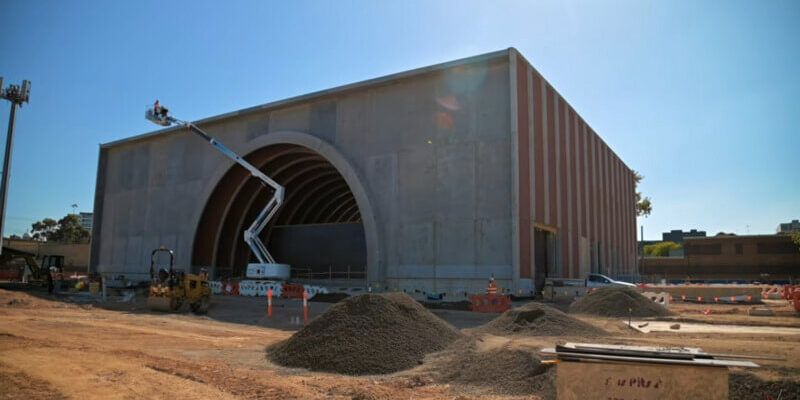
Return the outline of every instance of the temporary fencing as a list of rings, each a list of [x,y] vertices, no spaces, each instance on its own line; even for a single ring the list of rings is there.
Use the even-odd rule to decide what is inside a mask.
[[[510,309],[511,303],[510,296],[499,295],[495,294],[477,294],[468,296],[471,302],[472,311],[487,313],[502,313]]]

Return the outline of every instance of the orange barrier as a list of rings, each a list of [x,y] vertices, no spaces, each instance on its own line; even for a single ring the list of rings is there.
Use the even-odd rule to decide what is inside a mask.
[[[239,295],[239,287],[238,283],[234,282],[227,282],[222,284],[222,293],[226,295]]]
[[[473,312],[492,313],[501,313],[510,309],[511,300],[509,296],[505,296],[492,294],[486,294],[480,295],[476,294],[469,296],[471,303],[471,308]]]
[[[272,307],[272,300],[273,292],[271,288],[269,288],[267,294],[268,292],[268,317],[272,317],[273,312]]]
[[[783,288],[782,297],[790,302],[794,307],[796,311],[800,312],[800,285],[788,285]]]
[[[295,298],[302,299],[304,291],[304,285],[285,283],[281,283],[281,297],[286,298]]]
[[[304,324],[308,324],[309,317],[308,310],[308,303],[307,305],[308,293],[305,291],[303,291],[303,310]]]

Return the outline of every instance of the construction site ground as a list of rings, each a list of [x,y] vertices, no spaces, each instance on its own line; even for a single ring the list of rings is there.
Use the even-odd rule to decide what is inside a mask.
[[[215,296],[209,315],[151,313],[145,309],[145,298],[140,296],[129,302],[90,302],[68,295],[51,296],[40,288],[0,285],[0,319],[0,398],[27,399],[100,398],[269,398],[400,399],[541,398],[536,393],[514,397],[493,395],[480,387],[434,383],[428,364],[390,375],[356,377],[284,368],[270,363],[265,357],[265,347],[292,335],[303,324],[301,302],[296,300],[276,300],[272,318],[266,317],[266,299],[259,298]],[[524,349],[534,352],[557,343],[581,341],[637,345],[702,347],[706,352],[742,354],[786,359],[782,361],[759,360],[762,369],[732,370],[732,376],[745,377],[768,387],[772,381],[800,381],[800,335],[773,333],[770,327],[800,328],[800,319],[784,301],[775,300],[759,306],[772,308],[776,317],[748,316],[749,305],[672,305],[675,317],[665,317],[680,323],[710,323],[761,327],[758,333],[661,332],[643,333],[627,327],[621,319],[578,316],[584,321],[610,332],[611,336],[602,338],[506,336],[482,335],[478,350],[488,352],[502,348]],[[466,332],[487,322],[498,315],[449,310],[431,310],[437,315]],[[331,304],[310,302],[311,318],[325,311]],[[490,365],[465,365],[464,368],[494,368]],[[783,399],[791,398],[798,393],[783,393]],[[749,398],[733,392],[730,398]]]

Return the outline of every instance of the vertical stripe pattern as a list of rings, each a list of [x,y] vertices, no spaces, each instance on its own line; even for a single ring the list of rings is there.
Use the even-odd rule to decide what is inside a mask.
[[[636,229],[633,173],[592,129],[524,58],[518,56],[514,71],[516,78],[516,156],[519,170],[516,176],[518,180],[519,278],[533,278],[538,268],[545,268],[536,264],[535,249],[538,245],[546,249],[547,243],[537,244],[533,224],[540,224],[556,232],[554,254],[555,263],[548,272],[552,277],[585,278],[585,273],[595,271],[616,275],[636,275]]]

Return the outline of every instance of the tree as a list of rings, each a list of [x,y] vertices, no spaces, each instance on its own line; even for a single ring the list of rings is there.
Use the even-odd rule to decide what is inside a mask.
[[[90,232],[81,226],[78,215],[74,214],[69,214],[57,221],[50,218],[46,218],[41,221],[38,221],[32,224],[32,229],[31,234],[34,240],[59,242],[66,243],[76,243],[88,240],[90,236]]]
[[[635,194],[636,198],[636,212],[637,216],[642,216],[646,217],[650,215],[652,211],[652,206],[651,201],[649,197],[643,197],[642,193],[637,190]],[[643,176],[636,171],[633,171],[634,175],[635,185],[636,189],[643,178]]]
[[[667,241],[644,246],[644,254],[656,257],[664,257],[669,256],[669,250],[677,250],[682,249],[680,245],[676,243],[671,241]]]
[[[51,218],[45,218],[41,221],[37,221],[32,224],[31,235],[34,240],[42,241],[51,240],[56,231],[58,227],[58,222]]]
[[[798,249],[799,252],[800,250],[800,231],[793,231],[795,232],[791,232],[792,241],[797,245]]]

